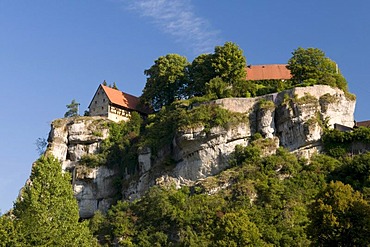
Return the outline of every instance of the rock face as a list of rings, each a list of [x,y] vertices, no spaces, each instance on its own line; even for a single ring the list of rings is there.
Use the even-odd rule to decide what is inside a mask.
[[[209,133],[205,133],[202,127],[194,128],[179,132],[173,141],[172,146],[164,153],[169,153],[174,163],[172,169],[163,169],[161,154],[155,159],[151,158],[150,150],[146,150],[139,155],[141,169],[138,179],[132,180],[128,187],[123,188],[122,193],[126,199],[134,199],[140,196],[153,185],[171,183],[179,187],[183,185],[190,185],[197,181],[216,174],[225,169],[229,166],[228,159],[237,144],[247,146],[251,137],[258,132],[266,138],[274,138],[276,147],[282,146],[299,155],[308,158],[314,153],[318,152],[322,149],[321,140],[324,125],[333,129],[335,124],[353,127],[354,123],[354,115],[355,101],[347,98],[343,91],[325,85],[318,85],[309,87],[296,88],[282,92],[254,98],[231,98],[215,100],[209,103],[220,106],[231,111],[248,114],[249,122],[230,127],[226,129],[220,127],[212,128]]]
[[[229,158],[236,145],[247,146],[255,133],[260,133],[263,137],[273,139],[276,147],[269,151],[274,152],[278,146],[282,146],[299,155],[309,158],[312,154],[321,150],[321,138],[324,126],[331,128],[336,124],[352,127],[354,123],[354,116],[355,101],[348,99],[341,90],[322,85],[318,85],[310,87],[297,88],[279,93],[272,94],[254,98],[230,98],[217,100],[207,103],[220,106],[231,111],[246,114],[249,120],[226,128],[216,127],[206,132],[202,126],[179,131],[170,145],[154,155],[149,148],[143,148],[139,150],[138,161],[138,172],[135,176],[125,175],[121,192],[124,199],[132,200],[141,196],[152,186],[158,184],[163,185],[174,184],[178,187],[185,185],[191,185],[203,179],[217,174],[229,166]],[[85,218],[91,217],[96,210],[106,211],[113,202],[117,191],[115,185],[115,179],[120,178],[117,171],[105,167],[91,168],[81,166],[77,163],[83,155],[96,153],[102,140],[108,136],[108,129],[104,123],[109,120],[97,117],[87,117],[89,118],[61,119],[53,122],[50,134],[48,151],[61,160],[63,170],[73,172],[73,188],[80,207],[80,217]]]
[[[114,201],[117,191],[114,185],[114,181],[117,176],[117,171],[115,171],[103,166],[95,168],[86,167],[79,165],[79,161],[84,155],[97,153],[99,149],[101,141],[105,139],[108,135],[107,119],[99,117],[79,117],[55,120],[52,124],[48,140],[49,144],[46,153],[50,153],[61,161],[63,171],[72,173],[72,180],[74,192],[78,202],[80,217],[85,218],[92,217],[96,210],[106,211]]]

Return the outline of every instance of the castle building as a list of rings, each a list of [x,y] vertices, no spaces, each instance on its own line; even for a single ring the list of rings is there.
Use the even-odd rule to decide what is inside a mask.
[[[147,107],[140,106],[140,99],[137,97],[101,84],[98,88],[93,98],[88,107],[90,116],[104,116],[111,120],[116,122],[129,120],[132,112],[137,112],[146,117],[152,111]],[[286,64],[272,64],[270,65],[249,65],[246,67],[247,75],[246,79],[249,80],[288,80],[292,78],[290,71],[286,66]]]
[[[89,112],[90,116],[104,116],[111,120],[116,122],[129,120],[132,112],[138,112],[143,116],[147,116],[151,111],[147,108],[140,106],[140,100],[138,97],[128,94],[116,89],[111,88],[107,86],[100,84],[94,96],[89,105]]]

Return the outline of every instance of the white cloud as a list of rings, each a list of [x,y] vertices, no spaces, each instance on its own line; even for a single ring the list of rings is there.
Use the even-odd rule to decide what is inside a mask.
[[[219,44],[218,34],[219,32],[212,29],[206,19],[196,16],[193,10],[193,7],[190,0],[121,0],[126,3],[129,9],[138,13],[142,16],[150,19],[162,32],[167,33],[173,36],[177,42],[186,44],[188,46],[192,47],[193,52],[198,54],[212,52],[215,45]]]

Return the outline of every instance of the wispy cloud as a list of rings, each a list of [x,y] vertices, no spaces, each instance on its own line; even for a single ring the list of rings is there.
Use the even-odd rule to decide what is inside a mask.
[[[203,53],[212,52],[215,45],[219,44],[219,32],[211,28],[209,22],[205,19],[196,15],[194,12],[194,8],[190,0],[121,0],[125,2],[130,10],[136,12],[142,16],[150,19],[162,32],[167,33],[174,37],[177,42],[185,44],[192,47],[192,51],[198,54]]]

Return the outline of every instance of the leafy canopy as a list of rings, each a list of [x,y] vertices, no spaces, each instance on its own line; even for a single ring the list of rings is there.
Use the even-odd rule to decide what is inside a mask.
[[[202,54],[194,59],[191,65],[184,57],[177,54],[170,54],[159,57],[149,69],[144,72],[148,77],[141,98],[143,102],[149,104],[156,110],[162,109],[161,107],[170,105],[174,100],[189,98],[195,96],[203,96],[207,94],[218,95],[219,92],[210,91],[210,89],[220,90],[220,87],[206,86],[218,77],[217,85],[223,84],[222,88],[226,88],[231,92],[232,84],[246,80],[246,60],[241,49],[235,44],[231,42],[227,42],[222,46],[216,46],[214,54]]]
[[[14,205],[15,227],[18,236],[18,240],[21,246],[92,246],[93,242],[92,237],[87,226],[84,222],[79,223],[79,215],[77,202],[73,195],[69,173],[62,173],[60,162],[51,156],[47,157],[43,156],[33,164],[30,180],[21,192],[21,196]]]
[[[347,82],[341,74],[336,63],[327,57],[324,52],[317,48],[309,48],[305,49],[301,47],[293,51],[292,56],[288,62],[288,68],[291,72],[292,76],[293,85],[307,85],[324,84],[339,88],[343,90],[343,91],[347,91]]]
[[[149,69],[144,72],[146,76],[148,76],[146,84],[142,94],[141,98],[143,102],[151,105],[155,110],[159,110],[163,106],[170,104],[177,99],[182,99],[183,89],[186,85],[187,77],[187,68],[189,64],[186,58],[177,54],[168,54],[168,55],[159,57]]]
[[[215,71],[215,75],[219,77],[224,81],[230,85],[240,81],[246,80],[246,59],[244,55],[242,50],[234,43],[230,42],[226,42],[223,46],[216,46],[214,55],[212,61],[212,67]]]
[[[335,182],[331,181],[329,185],[318,194],[315,201],[312,205],[310,212],[311,223],[309,228],[309,232],[316,246],[369,246],[370,242],[370,207],[367,202],[363,199],[361,193],[354,191],[350,185],[346,185],[339,181]]]

